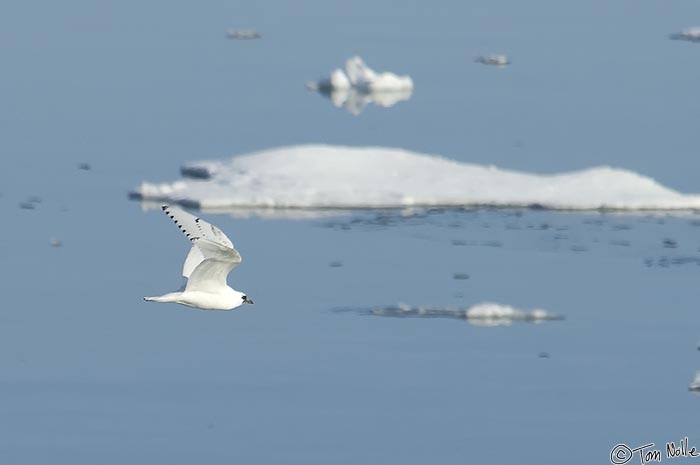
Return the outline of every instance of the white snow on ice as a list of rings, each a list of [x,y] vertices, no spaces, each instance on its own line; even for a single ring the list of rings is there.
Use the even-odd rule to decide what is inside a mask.
[[[459,162],[435,155],[422,154],[400,149],[375,147],[349,147],[325,145],[298,145],[265,150],[218,161],[191,162],[182,167],[185,179],[169,183],[143,183],[131,193],[131,197],[147,201],[176,203],[200,209],[263,208],[345,209],[352,208],[386,208],[418,206],[454,206],[539,207],[553,209],[587,210],[604,209],[631,210],[687,210],[700,208],[700,195],[683,194],[663,186],[651,178],[626,170],[604,166],[566,173],[546,175],[514,171],[488,166]]]

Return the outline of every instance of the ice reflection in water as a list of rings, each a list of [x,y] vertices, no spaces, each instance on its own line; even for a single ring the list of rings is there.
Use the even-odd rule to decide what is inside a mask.
[[[405,89],[393,91],[389,90],[376,91],[368,90],[362,90],[354,88],[339,89],[325,88],[321,88],[317,91],[322,95],[330,99],[334,105],[339,108],[343,108],[355,116],[359,115],[366,107],[370,103],[379,106],[387,108],[392,106],[399,102],[409,100],[412,95],[412,89]]]

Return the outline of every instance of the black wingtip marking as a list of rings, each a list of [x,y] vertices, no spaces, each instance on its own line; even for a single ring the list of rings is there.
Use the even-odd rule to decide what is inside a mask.
[[[164,212],[168,207],[167,205],[166,205],[164,205],[161,207]]]

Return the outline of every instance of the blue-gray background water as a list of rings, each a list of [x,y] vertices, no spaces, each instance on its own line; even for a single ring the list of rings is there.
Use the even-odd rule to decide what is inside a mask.
[[[700,253],[699,215],[564,213],[504,210],[442,210],[413,212],[357,212],[342,217],[291,221],[206,215],[233,238],[245,259],[230,281],[257,301],[254,306],[221,313],[142,303],[141,296],[177,289],[187,244],[166,217],[127,200],[126,193],[143,180],[173,180],[182,162],[299,143],[393,146],[507,168],[552,173],[604,164],[634,170],[682,192],[699,192],[697,146],[698,44],[667,40],[667,34],[700,22],[697,2],[521,2],[505,0],[470,2],[207,2],[11,2],[0,7],[1,107],[0,209],[2,213],[0,346],[0,462],[4,463],[212,463],[319,464],[608,463],[610,449],[619,442],[635,446],[689,438],[700,443],[697,418],[698,399],[686,390],[699,364],[697,312]],[[371,107],[355,117],[303,88],[358,53],[375,69],[411,75],[416,83],[413,98],[388,109]],[[388,318],[338,310],[399,304],[465,307],[488,300],[524,309],[543,308],[566,316],[563,321],[482,328],[454,319]],[[507,52],[514,64],[501,70],[473,63],[475,55]],[[264,36],[258,41],[229,41],[224,32],[231,27],[254,27]]]

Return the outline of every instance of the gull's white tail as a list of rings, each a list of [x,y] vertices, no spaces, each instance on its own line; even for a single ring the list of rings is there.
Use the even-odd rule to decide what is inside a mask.
[[[181,299],[182,292],[171,292],[173,293],[168,293],[160,296],[156,296],[144,297],[144,301],[163,302],[174,302],[179,303]]]

